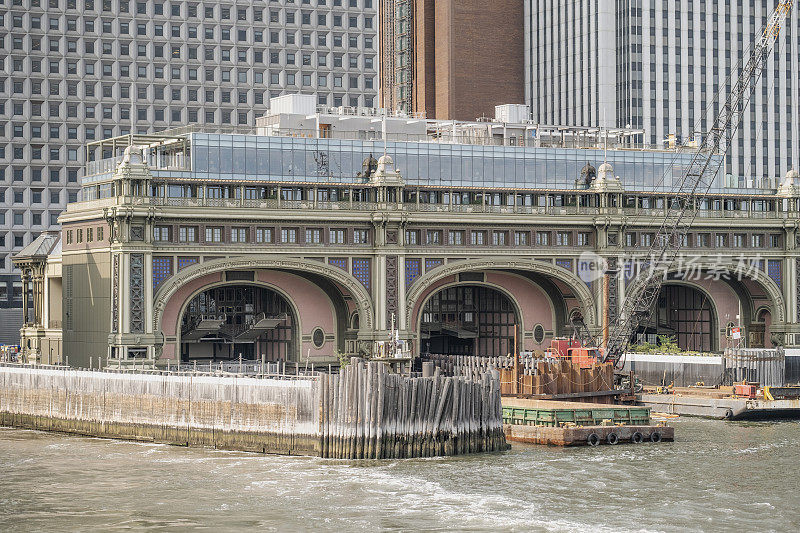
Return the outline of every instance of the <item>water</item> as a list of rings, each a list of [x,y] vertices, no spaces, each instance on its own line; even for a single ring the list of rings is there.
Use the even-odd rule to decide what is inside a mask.
[[[566,449],[516,445],[507,453],[454,458],[399,461],[344,462],[314,458],[270,456],[76,437],[0,427],[0,531],[71,531],[157,528],[173,532],[194,529],[220,530],[339,531],[377,530],[476,531],[800,531],[800,422],[743,423],[682,419],[674,421],[678,441],[671,443]]]

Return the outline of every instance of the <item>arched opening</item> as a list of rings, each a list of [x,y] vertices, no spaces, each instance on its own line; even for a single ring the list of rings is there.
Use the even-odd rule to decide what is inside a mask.
[[[209,361],[241,359],[274,361],[291,359],[295,356],[296,344],[297,318],[292,304],[281,294],[269,288],[256,285],[237,284],[220,286],[208,289],[194,296],[186,306],[181,322],[181,360],[185,362],[200,360]]]
[[[680,284],[667,284],[662,287],[653,313],[649,321],[638,329],[637,342],[641,343],[646,342],[657,344],[659,336],[674,337],[677,344],[682,350],[708,352],[717,350],[716,334],[717,328],[714,304],[708,294],[692,286]]]
[[[424,305],[420,318],[421,349],[425,353],[456,355],[502,356],[514,352],[514,333],[518,318],[516,306],[506,294],[492,287],[477,285],[458,285],[444,288],[433,294]]]
[[[760,308],[756,313],[756,321],[750,324],[749,339],[748,346],[752,348],[772,348],[773,346],[771,339],[770,328],[772,320],[771,311],[767,308]]]

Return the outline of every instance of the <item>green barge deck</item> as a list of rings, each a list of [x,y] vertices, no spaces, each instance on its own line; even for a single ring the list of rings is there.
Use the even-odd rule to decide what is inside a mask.
[[[502,399],[504,428],[507,440],[526,443],[565,446],[612,444],[623,442],[633,443],[670,441],[674,439],[674,428],[662,424],[654,425],[651,420],[649,407],[540,400],[533,400],[505,397]]]
[[[623,424],[628,425],[650,425],[650,408],[643,406],[630,406],[542,400],[529,400],[514,398],[503,398],[503,423],[514,425],[527,425],[547,427],[559,427],[564,425],[595,426],[603,425],[605,421],[610,421],[611,425]]]

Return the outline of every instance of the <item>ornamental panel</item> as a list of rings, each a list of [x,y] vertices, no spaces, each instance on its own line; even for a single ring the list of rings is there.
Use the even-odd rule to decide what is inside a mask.
[[[608,278],[609,288],[608,311],[609,321],[612,322],[617,318],[618,308],[618,293],[619,289],[618,284],[619,279],[618,270],[618,262],[616,257],[610,257],[607,264],[609,272]]]
[[[112,275],[112,318],[111,333],[118,333],[119,309],[119,278],[120,270],[119,272],[120,257],[117,253],[113,258]]]
[[[397,289],[398,283],[398,256],[387,256],[386,261],[386,302],[387,324],[391,324],[392,316],[397,316],[398,308],[398,293]]]
[[[130,259],[130,333],[144,333],[144,254],[131,254]]]
[[[796,288],[797,312],[796,321],[800,323],[800,263],[800,259],[796,259],[796,270],[795,274],[796,280],[795,279]],[[798,335],[798,339],[800,339],[800,335]]]
[[[64,331],[69,331],[73,330],[73,322],[72,318],[73,312],[73,265],[63,265],[63,271],[63,327]]]
[[[144,226],[140,226],[136,225],[130,227],[130,241],[144,241]]]

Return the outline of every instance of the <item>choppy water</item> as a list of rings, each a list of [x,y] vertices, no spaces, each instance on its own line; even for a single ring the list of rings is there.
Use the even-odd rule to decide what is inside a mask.
[[[268,456],[77,437],[0,428],[0,531],[61,531],[159,528],[165,530],[355,530],[616,531],[800,531],[800,422],[744,423],[683,419],[675,421],[677,442],[567,449],[517,445],[508,453],[457,458],[351,463],[313,458]]]

